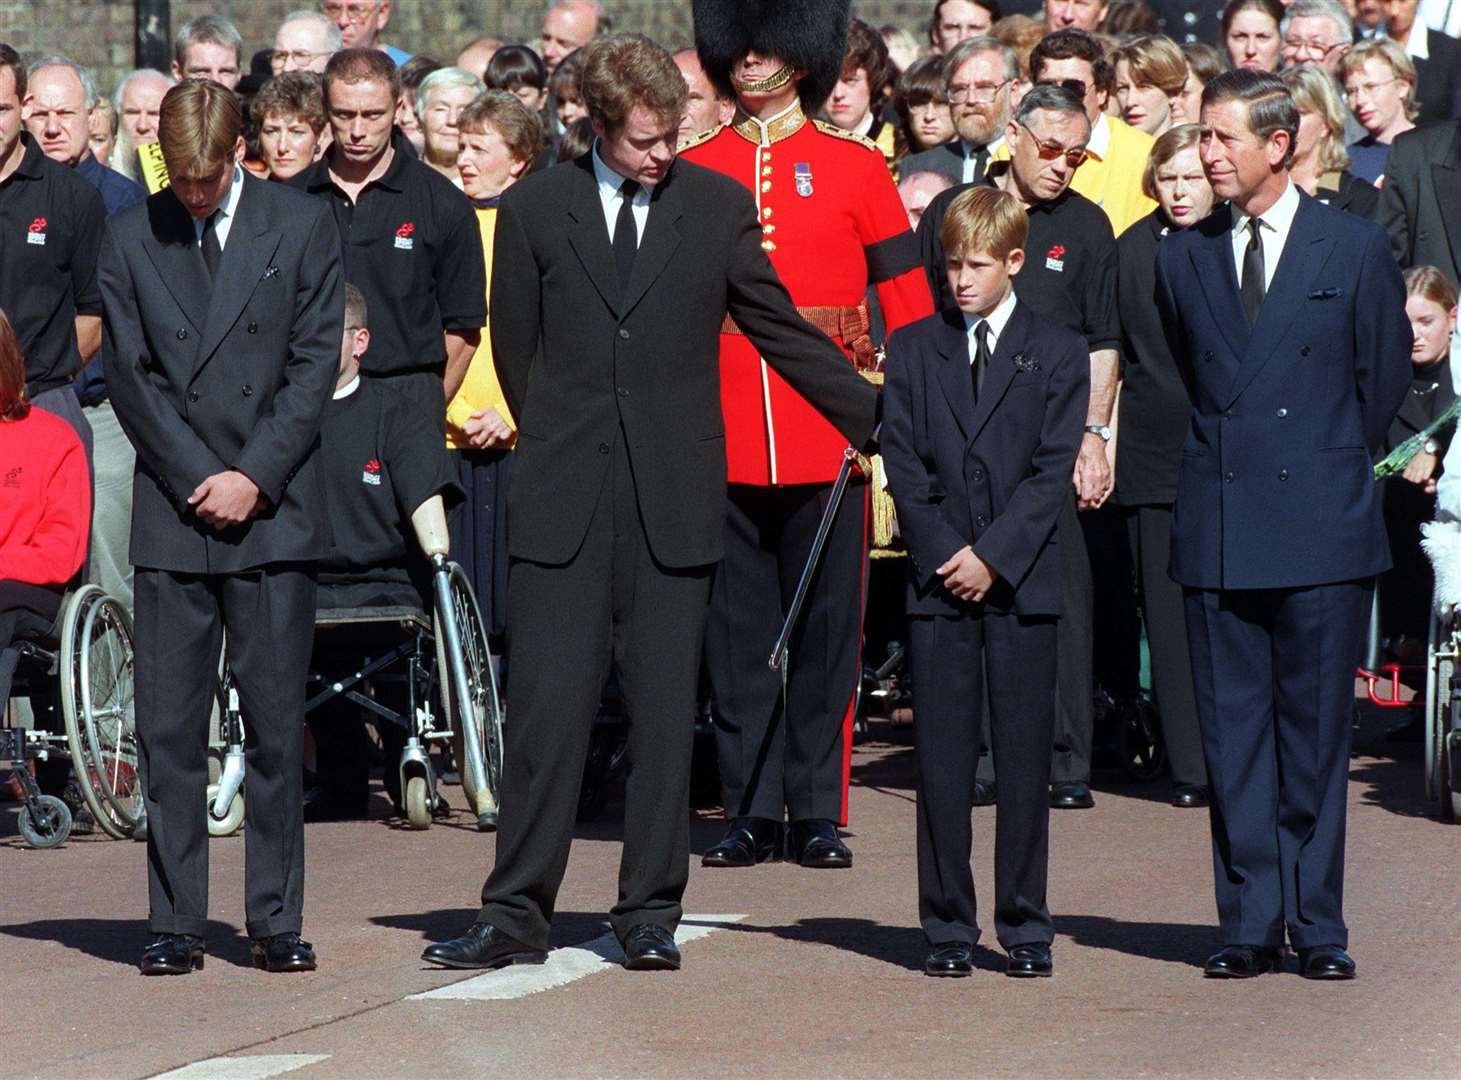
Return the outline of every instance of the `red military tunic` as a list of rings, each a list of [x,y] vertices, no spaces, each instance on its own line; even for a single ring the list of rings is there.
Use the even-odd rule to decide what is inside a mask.
[[[762,245],[798,308],[825,310],[805,313],[852,356],[850,334],[834,332],[838,320],[827,309],[855,309],[863,303],[869,284],[875,284],[888,332],[930,314],[933,309],[916,242],[883,155],[871,141],[819,121],[809,121],[798,104],[765,124],[739,112],[732,123],[683,147],[683,158],[745,183],[756,198],[764,236]],[[729,483],[761,486],[831,482],[837,474],[847,440],[762,360],[749,339],[737,333],[721,333],[721,368]]]

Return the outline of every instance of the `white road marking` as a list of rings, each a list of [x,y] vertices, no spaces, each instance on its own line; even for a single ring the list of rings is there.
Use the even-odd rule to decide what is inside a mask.
[[[156,1076],[151,1080],[265,1080],[329,1059],[329,1054],[278,1054],[272,1055],[225,1056],[202,1060]]]
[[[518,965],[486,973],[460,982],[411,996],[405,1000],[466,1000],[477,1001],[512,1000],[565,985],[623,962],[622,948],[611,931],[579,946],[552,950],[543,965]],[[682,947],[717,930],[747,918],[745,914],[685,915],[675,935],[676,944]]]

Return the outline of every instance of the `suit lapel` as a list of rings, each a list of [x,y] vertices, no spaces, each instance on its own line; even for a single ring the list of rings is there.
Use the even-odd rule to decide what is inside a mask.
[[[620,317],[626,317],[662,273],[678,247],[680,239],[678,222],[682,214],[682,202],[675,182],[673,165],[663,182],[657,185],[653,193],[644,235],[641,239],[628,286],[625,290],[620,307]]]
[[[937,378],[960,430],[966,439],[972,438],[972,421],[975,411],[975,403],[972,385],[972,371],[967,337],[962,316],[958,311],[943,311],[944,329],[939,339],[938,348],[943,358],[938,367]]]
[[[1214,232],[1207,235],[1206,242],[1192,247],[1191,259],[1199,281],[1209,283],[1202,291],[1213,317],[1234,355],[1241,357],[1248,349],[1249,331],[1232,252],[1232,213],[1230,208],[1213,226]]]
[[[264,183],[244,173],[241,193],[218,270],[218,278],[213,282],[196,365],[200,369],[207,363],[239,317],[268,267],[282,237],[280,233],[269,229],[257,193],[251,190],[254,185]]]
[[[569,241],[585,270],[605,302],[617,315],[621,310],[619,280],[592,163],[591,152],[575,160],[573,167],[581,171],[582,177],[567,210],[571,223],[568,230]]]
[[[149,200],[147,208],[150,227],[143,240],[143,248],[156,269],[163,284],[178,305],[196,333],[201,334],[206,314],[207,290],[203,287],[207,280],[207,271],[200,252],[192,219],[176,198],[170,194]]]
[[[1323,234],[1313,200],[1300,193],[1300,202],[1272,280],[1249,339],[1249,343],[1224,403],[1229,404],[1240,395],[1273,354],[1291,323],[1305,308],[1305,301],[1316,277],[1327,261],[1334,248],[1334,241]]]
[[[997,342],[978,397],[968,434],[970,441],[977,439],[997,406],[1005,394],[1016,373],[1014,358],[1020,353],[1027,338],[1031,317],[1024,305],[1017,303]]]
[[[1461,262],[1461,129],[1457,130],[1449,155],[1430,166],[1437,203],[1454,260]]]

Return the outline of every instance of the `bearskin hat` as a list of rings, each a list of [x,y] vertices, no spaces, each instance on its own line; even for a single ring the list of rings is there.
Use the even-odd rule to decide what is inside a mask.
[[[735,96],[730,76],[734,64],[751,50],[780,58],[794,68],[807,71],[798,88],[803,108],[809,112],[819,109],[830,94],[840,76],[846,50],[851,0],[692,0],[696,49],[708,78],[722,93]]]

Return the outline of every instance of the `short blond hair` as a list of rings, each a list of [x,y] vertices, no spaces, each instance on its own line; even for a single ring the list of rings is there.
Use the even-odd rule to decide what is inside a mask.
[[[1404,49],[1393,40],[1386,38],[1375,38],[1356,43],[1339,61],[1337,77],[1341,85],[1353,75],[1362,75],[1365,62],[1372,59],[1378,59],[1388,66],[1394,78],[1406,82],[1408,87],[1404,100],[1404,108],[1407,119],[1414,120],[1418,114],[1415,97],[1416,93],[1417,74],[1414,63]]]
[[[175,176],[204,175],[218,166],[233,161],[243,122],[240,100],[235,93],[210,80],[190,79],[179,83],[168,90],[161,102],[158,129],[158,139],[169,174]]]
[[[1179,153],[1197,146],[1205,129],[1201,124],[1192,123],[1179,125],[1171,128],[1158,137],[1149,154],[1143,173],[1141,186],[1143,194],[1153,200],[1157,200],[1156,177],[1157,171]]]
[[[1015,250],[1023,248],[1027,240],[1029,224],[1026,211],[1014,196],[996,188],[979,186],[971,188],[954,198],[950,204],[940,230],[940,239],[946,253],[954,257],[972,253],[985,253],[1002,260]]]
[[[1187,62],[1180,48],[1169,38],[1157,34],[1139,38],[1114,50],[1110,56],[1113,67],[1123,61],[1127,63],[1132,81],[1137,85],[1156,87],[1169,96],[1181,92],[1189,75]]]

